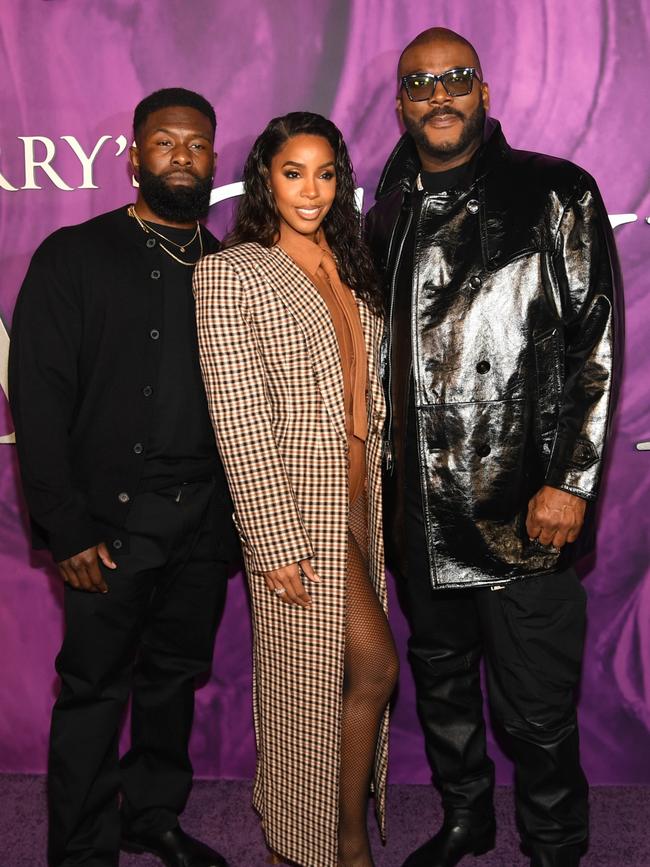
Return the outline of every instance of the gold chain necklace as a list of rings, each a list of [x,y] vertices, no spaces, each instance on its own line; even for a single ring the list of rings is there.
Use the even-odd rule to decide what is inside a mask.
[[[200,225],[198,219],[196,222],[196,227],[195,232],[192,238],[182,244],[175,242],[158,231],[151,225],[145,223],[138,215],[134,205],[131,205],[129,209],[130,215],[134,217],[138,223],[145,232],[152,232],[166,242],[171,244],[174,246],[179,248],[181,252],[185,252],[187,247],[191,245],[198,236],[200,229]]]
[[[203,256],[203,240],[199,222],[197,219],[195,232],[191,239],[182,245],[175,242],[165,236],[144,222],[137,213],[134,205],[130,205],[127,211],[128,215],[136,220],[138,224],[146,234],[153,233],[166,242],[178,247],[181,252],[185,252],[187,247],[191,245],[198,236],[199,240],[200,250],[199,256],[197,260],[189,262],[182,260],[163,244],[159,242],[159,247],[178,263],[188,267],[194,267]]]

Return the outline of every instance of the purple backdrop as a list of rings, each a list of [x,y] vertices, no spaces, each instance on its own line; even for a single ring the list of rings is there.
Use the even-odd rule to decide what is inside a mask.
[[[616,229],[626,284],[628,342],[625,387],[605,493],[597,564],[585,578],[590,599],[588,645],[580,709],[585,763],[592,783],[650,783],[650,662],[649,453],[634,450],[637,442],[650,440],[649,361],[647,345],[650,304],[644,281],[650,250],[647,138],[650,132],[643,87],[647,74],[650,10],[642,0],[579,0],[570,4],[557,0],[432,3],[416,7],[406,0],[324,0],[316,5],[299,0],[241,0],[215,3],[174,0],[29,0],[3,7],[0,46],[3,74],[0,95],[0,312],[8,329],[15,298],[30,256],[41,239],[60,225],[74,223],[133,199],[125,161],[132,108],[141,97],[158,87],[180,85],[201,91],[214,102],[218,114],[219,186],[239,181],[243,159],[254,138],[271,116],[295,109],[311,109],[331,116],[345,133],[368,205],[384,160],[400,133],[394,114],[394,72],[400,48],[420,30],[438,23],[460,31],[477,45],[492,92],[492,108],[513,145],[573,159],[596,176],[611,214],[636,214],[638,219]],[[46,556],[30,554],[12,444],[0,444],[0,772],[39,772],[45,769],[48,719],[55,688],[53,660],[61,638],[61,586]],[[254,760],[250,704],[250,628],[241,575],[234,577],[217,643],[213,676],[200,690],[192,750],[198,775],[225,777],[251,776]],[[392,731],[391,777],[394,782],[426,782],[429,777],[413,703],[413,685],[404,659]],[[393,595],[391,618],[403,658],[407,630]],[[230,202],[214,206],[210,225],[221,234],[230,214]],[[13,431],[4,396],[0,391],[0,437]],[[508,762],[493,744],[501,783],[511,779]],[[0,384],[4,385],[6,339],[0,322]]]

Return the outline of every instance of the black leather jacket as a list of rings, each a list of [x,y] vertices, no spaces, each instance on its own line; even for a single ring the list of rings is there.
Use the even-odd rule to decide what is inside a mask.
[[[588,505],[585,526],[578,541],[559,552],[529,541],[524,527],[528,502],[544,483],[593,501],[597,494],[620,368],[623,320],[617,308],[621,298],[618,263],[609,221],[594,179],[570,162],[509,148],[498,123],[490,120],[471,189],[449,200],[425,193],[415,236],[411,320],[414,392],[424,520],[434,588],[498,584],[527,575],[562,570],[593,547],[593,507]],[[375,261],[387,281],[388,331],[385,373],[390,382],[391,317],[401,248],[412,216],[411,199],[420,165],[412,138],[405,133],[387,162],[377,192],[377,201],[367,217],[367,233]],[[391,442],[391,410],[389,393],[387,443]]]

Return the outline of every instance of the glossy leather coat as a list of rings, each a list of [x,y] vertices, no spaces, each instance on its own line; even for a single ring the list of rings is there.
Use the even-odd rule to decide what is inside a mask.
[[[497,121],[488,121],[472,188],[453,196],[424,194],[415,238],[411,321],[414,388],[423,507],[433,586],[461,587],[504,583],[514,578],[564,569],[593,546],[593,506],[589,505],[580,540],[559,552],[528,540],[525,523],[529,500],[545,483],[593,501],[597,496],[618,382],[622,344],[619,272],[610,224],[595,182],[584,170],[566,161],[509,148]],[[386,283],[388,336],[385,357],[385,378],[390,383],[391,321],[401,249],[412,215],[412,197],[420,165],[411,136],[405,133],[387,162],[377,192],[377,201],[367,217],[367,232],[373,255]],[[391,442],[390,404],[386,444]]]

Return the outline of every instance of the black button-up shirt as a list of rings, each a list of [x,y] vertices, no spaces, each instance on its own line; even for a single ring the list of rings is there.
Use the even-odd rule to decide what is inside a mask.
[[[144,452],[145,460],[139,491],[155,490],[208,477],[213,473],[216,459],[215,440],[203,385],[197,348],[195,309],[192,288],[193,268],[183,265],[163,250],[160,266],[152,275],[158,273],[162,292],[162,319],[150,333],[151,339],[160,340],[161,346],[157,385],[153,398],[152,415],[146,447],[139,441],[133,445],[136,455]],[[157,236],[147,238],[146,245],[152,247],[161,243],[179,259],[192,262],[200,254],[200,245],[194,229],[176,229],[155,224],[149,224],[173,243],[167,243]],[[212,237],[202,228],[202,235],[213,249]],[[183,252],[173,244],[186,244]]]

